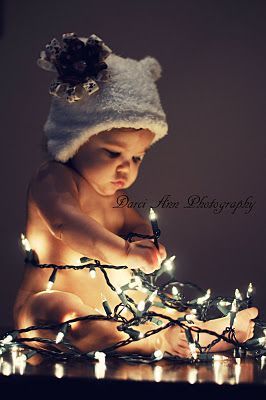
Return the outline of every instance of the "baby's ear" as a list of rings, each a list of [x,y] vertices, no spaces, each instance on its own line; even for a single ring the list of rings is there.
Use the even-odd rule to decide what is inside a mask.
[[[161,65],[159,63],[154,57],[148,56],[141,60],[140,61],[140,62],[146,70],[148,70],[151,74],[154,81],[156,81],[161,77],[162,71]]]

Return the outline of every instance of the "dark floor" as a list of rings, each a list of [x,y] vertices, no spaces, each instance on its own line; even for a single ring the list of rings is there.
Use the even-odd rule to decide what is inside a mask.
[[[7,389],[10,395],[19,392],[21,398],[21,394],[27,394],[26,398],[36,390],[41,394],[49,396],[49,391],[59,395],[66,394],[89,388],[91,392],[107,396],[114,390],[119,390],[119,393],[143,393],[147,391],[155,397],[173,390],[180,395],[184,394],[188,399],[187,395],[212,395],[212,398],[217,399],[232,395],[232,399],[241,398],[248,394],[249,396],[266,394],[266,357],[256,360],[247,355],[245,359],[236,359],[229,353],[223,354],[229,358],[224,360],[193,364],[180,364],[167,360],[161,360],[154,364],[130,364],[124,361],[110,358],[106,360],[106,365],[92,361],[85,361],[61,363],[49,360],[44,360],[38,364],[38,361],[32,361],[35,365],[23,362],[19,363],[15,361],[19,354],[19,350],[14,347],[12,351],[7,352],[0,357],[0,387]]]

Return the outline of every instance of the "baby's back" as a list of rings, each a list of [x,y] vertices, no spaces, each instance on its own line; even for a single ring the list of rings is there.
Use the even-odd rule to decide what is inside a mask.
[[[32,189],[36,184],[40,185],[44,175],[52,182],[56,175],[56,181],[60,180],[62,174],[62,183],[67,176],[71,178],[76,191],[79,205],[84,217],[92,218],[110,231],[120,236],[128,233],[123,231],[124,223],[124,213],[122,208],[113,208],[119,191],[113,196],[104,197],[98,194],[81,176],[68,166],[54,161],[48,161],[41,165],[29,184],[27,196],[27,217],[25,234],[32,248],[37,253],[39,264],[78,265],[80,258],[85,255],[74,250],[54,234],[44,217],[43,210],[46,206],[46,202],[42,200],[42,207],[37,204],[32,193]],[[84,303],[94,308],[101,308],[102,295],[107,298],[111,306],[117,305],[117,297],[106,284],[104,276],[100,270],[96,270],[96,277],[92,278],[87,268],[80,270],[67,269],[58,271],[53,289],[78,295]],[[45,291],[52,269],[39,268],[26,263],[23,278],[16,300],[14,308],[15,322],[20,311],[27,300],[32,294]],[[113,284],[120,286],[128,282],[131,274],[128,270],[108,270],[108,274]],[[47,208],[49,205],[49,193],[46,193],[47,199]],[[91,250],[88,245],[88,256]]]

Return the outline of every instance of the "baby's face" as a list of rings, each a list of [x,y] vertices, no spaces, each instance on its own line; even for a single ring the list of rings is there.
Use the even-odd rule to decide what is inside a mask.
[[[138,175],[139,168],[145,154],[149,148],[155,135],[151,131],[142,129],[138,130],[122,128],[103,132],[93,136],[81,147],[77,153],[70,161],[73,166],[94,189],[95,191],[104,196],[113,195],[118,189],[131,187]]]

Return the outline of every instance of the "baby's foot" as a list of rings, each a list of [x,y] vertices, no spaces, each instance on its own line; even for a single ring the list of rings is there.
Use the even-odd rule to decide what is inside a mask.
[[[253,336],[254,332],[254,327],[255,323],[252,320],[257,317],[258,313],[258,309],[254,307],[248,309],[242,310],[237,313],[235,318],[233,327],[235,330],[236,339],[241,343],[245,342]],[[230,322],[230,316],[228,316],[221,318],[207,321],[203,323],[199,321],[195,322],[195,325],[199,326],[200,328],[209,330],[217,333],[221,335],[225,328],[229,326]],[[212,335],[205,333],[200,333],[199,338],[199,342],[202,347],[205,347],[213,341],[216,337]],[[233,345],[222,340],[211,348],[211,351],[225,351],[233,348]]]

